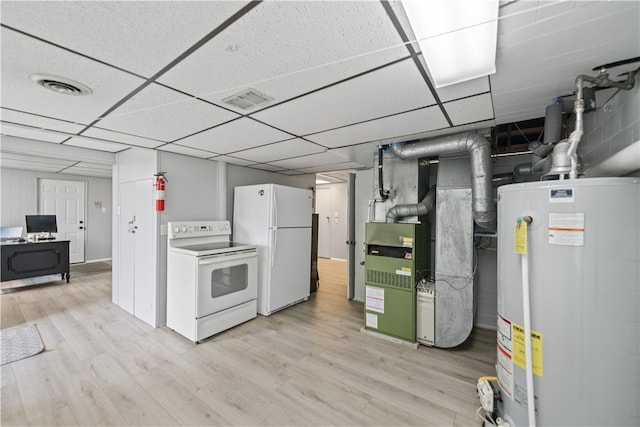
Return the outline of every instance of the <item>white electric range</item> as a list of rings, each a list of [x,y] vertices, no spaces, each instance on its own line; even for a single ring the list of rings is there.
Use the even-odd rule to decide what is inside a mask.
[[[257,246],[230,241],[231,228],[229,221],[181,221],[168,223],[167,278],[167,326],[196,343],[225,330],[256,317],[257,313]]]

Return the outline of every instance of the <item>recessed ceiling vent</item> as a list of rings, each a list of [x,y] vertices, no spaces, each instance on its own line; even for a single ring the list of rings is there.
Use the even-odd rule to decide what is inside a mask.
[[[83,95],[88,95],[93,93],[92,89],[85,85],[70,79],[58,76],[43,74],[33,74],[29,76],[34,82],[48,89],[61,94],[78,96]]]
[[[224,99],[223,98],[223,102],[232,106],[243,109],[248,109],[273,100],[274,99],[254,89],[245,89],[243,92],[234,95]]]

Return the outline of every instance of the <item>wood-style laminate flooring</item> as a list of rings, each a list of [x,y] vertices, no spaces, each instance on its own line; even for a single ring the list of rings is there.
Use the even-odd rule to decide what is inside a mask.
[[[494,374],[495,354],[495,332],[476,329],[467,343],[451,351],[420,346],[417,350],[362,333],[363,303],[346,300],[346,262],[319,259],[320,287],[307,301],[267,317],[260,316],[196,345],[166,327],[153,329],[111,303],[111,273],[81,277],[67,283],[0,295],[2,329],[26,323],[36,323],[47,350],[37,356],[1,366],[1,425],[383,425],[481,425],[474,412],[478,404],[475,387],[477,377]]]

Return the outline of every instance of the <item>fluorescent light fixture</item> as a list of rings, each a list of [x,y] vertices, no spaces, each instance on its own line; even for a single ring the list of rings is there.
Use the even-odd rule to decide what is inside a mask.
[[[496,73],[495,65],[499,0],[402,0],[403,6],[424,57],[435,86],[439,88]]]
[[[331,182],[324,180],[320,179],[316,179],[316,184],[328,184]]]

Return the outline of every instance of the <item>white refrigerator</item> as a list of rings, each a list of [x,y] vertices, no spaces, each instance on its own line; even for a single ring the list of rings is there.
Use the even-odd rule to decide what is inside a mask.
[[[240,186],[234,188],[233,241],[257,245],[259,261],[258,270],[258,288],[257,309],[258,313],[265,316],[309,298],[310,290],[312,191],[274,184],[259,184],[261,185]]]

